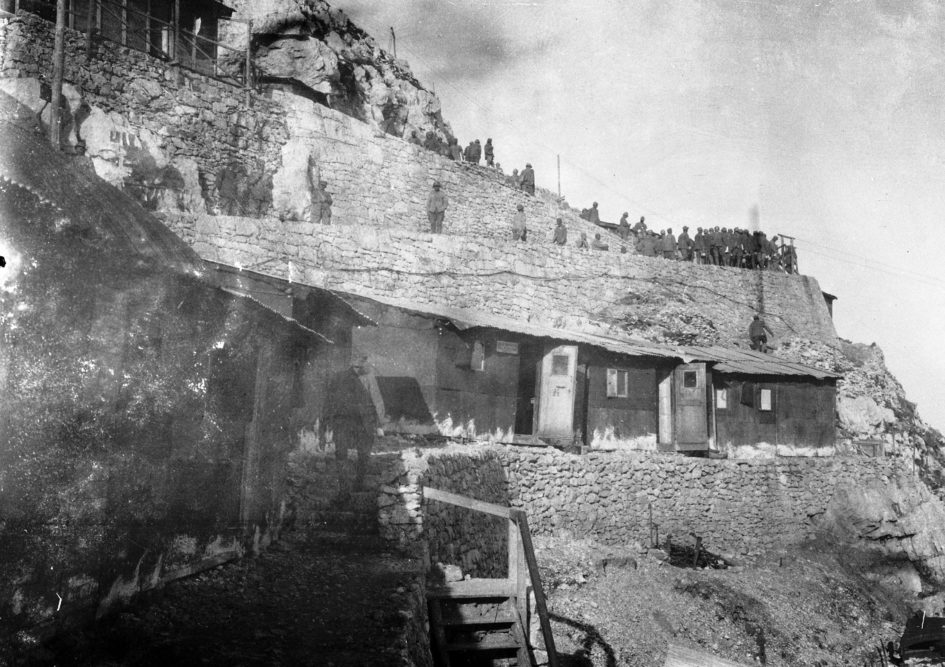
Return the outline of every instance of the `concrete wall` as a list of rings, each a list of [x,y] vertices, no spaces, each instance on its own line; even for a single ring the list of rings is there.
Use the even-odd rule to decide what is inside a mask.
[[[817,282],[810,277],[709,266],[701,266],[634,255],[600,254],[534,243],[503,246],[469,237],[459,238],[368,226],[316,226],[310,223],[202,215],[192,224],[180,218],[169,223],[184,238],[193,238],[193,247],[205,258],[237,266],[250,267],[284,279],[382,299],[448,305],[487,312],[541,324],[683,344],[738,344],[747,348],[747,326],[763,297],[767,322],[778,336],[800,336],[834,344],[838,339]]]
[[[732,556],[770,552],[815,537],[819,520],[839,492],[869,484],[882,486],[907,471],[899,460],[881,458],[781,459],[758,461],[694,459],[648,452],[596,453],[580,456],[547,449],[519,447],[451,447],[446,449],[403,453],[399,462],[387,474],[387,485],[382,488],[382,532],[389,538],[406,544],[420,536],[428,541],[433,560],[449,560],[476,576],[503,572],[506,555],[502,522],[479,515],[472,523],[472,513],[423,500],[421,488],[427,485],[480,499],[525,509],[534,534],[589,538],[606,544],[650,546],[650,511],[662,542],[669,536],[678,541],[692,541],[691,532],[702,537],[704,546],[711,551]]]

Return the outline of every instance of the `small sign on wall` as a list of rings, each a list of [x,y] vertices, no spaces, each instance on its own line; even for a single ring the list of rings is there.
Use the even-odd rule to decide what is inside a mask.
[[[519,355],[519,344],[515,342],[496,340],[496,352],[502,354],[506,354]]]

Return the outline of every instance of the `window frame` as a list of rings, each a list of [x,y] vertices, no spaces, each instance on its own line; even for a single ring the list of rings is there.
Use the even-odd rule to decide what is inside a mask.
[[[628,369],[611,368],[606,368],[605,383],[605,392],[607,398],[629,398],[629,373]],[[621,377],[623,380],[623,390],[621,394],[620,381]]]

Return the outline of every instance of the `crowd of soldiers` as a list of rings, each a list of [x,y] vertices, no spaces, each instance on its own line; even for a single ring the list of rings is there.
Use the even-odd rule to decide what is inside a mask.
[[[485,166],[492,168],[504,175],[504,171],[500,163],[495,161],[495,155],[494,146],[490,137],[483,146],[478,138],[472,141],[464,148],[461,147],[455,138],[451,137],[445,143],[434,131],[427,131],[424,140],[420,138],[415,129],[408,138],[409,142],[455,161],[478,165],[483,159]],[[535,190],[535,174],[531,164],[527,163],[521,171],[514,169],[511,175],[506,176],[506,182],[511,186],[534,196]]]
[[[616,230],[619,237],[628,243],[632,240],[637,253],[644,256],[686,261],[702,264],[754,269],[778,269],[790,273],[797,273],[797,258],[792,239],[780,239],[776,235],[768,239],[764,232],[737,228],[723,228],[718,226],[704,229],[698,226],[695,236],[690,236],[688,226],[684,226],[679,236],[675,236],[671,228],[656,231],[647,229],[644,217],[631,228],[625,213]]]

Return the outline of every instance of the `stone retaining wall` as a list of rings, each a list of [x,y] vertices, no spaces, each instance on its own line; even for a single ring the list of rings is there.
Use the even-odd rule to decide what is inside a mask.
[[[505,446],[452,447],[447,449],[402,454],[398,469],[389,473],[390,484],[382,489],[382,533],[389,539],[406,543],[425,536],[432,559],[457,564],[475,577],[505,572],[505,527],[480,521],[477,525],[438,502],[422,501],[422,487],[429,486],[525,510],[534,534],[590,538],[605,544],[650,546],[651,526],[658,528],[660,543],[668,538],[691,543],[693,534],[702,538],[706,550],[731,556],[771,552],[816,537],[817,519],[823,515],[840,489],[857,487],[867,483],[888,484],[893,477],[911,479],[898,459],[883,458],[779,459],[763,461],[713,460],[640,452],[569,455],[555,450]]]
[[[206,210],[235,208],[243,212],[269,207],[272,175],[279,166],[287,132],[282,109],[256,93],[249,98],[241,87],[170,65],[154,57],[103,39],[94,39],[87,58],[87,36],[75,30],[65,30],[64,143],[75,144],[78,138],[71,120],[83,102],[89,106],[89,116],[81,125],[80,133],[99,176],[137,196],[148,207],[158,210]],[[0,88],[38,112],[43,106],[39,93],[39,80],[51,81],[54,24],[23,12],[0,25]],[[43,120],[49,122],[47,108]]]
[[[837,335],[817,282],[811,277],[692,264],[628,254],[598,253],[534,242],[498,245],[487,240],[367,226],[331,225],[204,215],[195,219],[180,215],[169,224],[206,259],[263,272],[286,280],[380,298],[463,307],[549,325],[603,333],[620,333],[614,326],[629,330],[634,337],[678,343],[747,344],[745,329],[763,300],[767,321],[778,336],[798,336],[836,345]]]

